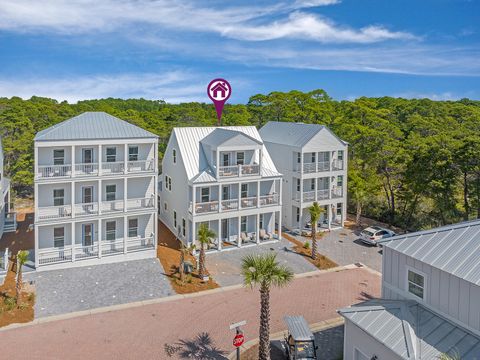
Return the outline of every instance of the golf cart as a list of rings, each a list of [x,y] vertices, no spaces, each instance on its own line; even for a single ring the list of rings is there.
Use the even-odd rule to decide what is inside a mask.
[[[315,344],[315,338],[306,321],[302,316],[285,316],[284,320],[288,328],[288,334],[285,339],[286,345],[286,355],[289,360],[298,360],[317,359],[316,353],[317,347]]]

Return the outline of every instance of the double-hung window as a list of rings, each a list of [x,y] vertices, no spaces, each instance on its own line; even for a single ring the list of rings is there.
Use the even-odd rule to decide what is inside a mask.
[[[182,218],[182,234],[184,238],[186,235],[186,222],[185,218]]]
[[[176,163],[177,158],[176,151],[174,148],[172,152],[173,158],[173,163]]]
[[[56,149],[58,150],[53,150],[53,159],[54,165],[64,165],[65,161],[65,151],[62,149]]]
[[[64,189],[54,189],[53,192],[53,198],[54,206],[63,206],[64,204]]]
[[[336,210],[336,212],[337,216],[341,216],[342,214],[342,203],[337,203]]]
[[[106,240],[113,241],[115,240],[116,236],[116,221],[107,221],[106,224]]]
[[[343,176],[341,175],[340,174],[337,178],[337,185],[340,189],[343,185]]]
[[[138,161],[138,156],[139,150],[138,146],[129,146],[129,161]]]
[[[344,151],[343,150],[339,150],[337,156],[338,161],[340,162],[344,161],[343,160]]]
[[[54,247],[58,248],[63,247],[64,247],[65,237],[65,228],[63,227],[55,227],[54,230]]]
[[[241,184],[241,198],[247,198],[248,196],[248,184]]]
[[[244,165],[245,155],[245,153],[243,152],[237,152],[236,156],[237,158],[237,165]]]
[[[112,201],[116,200],[116,185],[114,184],[110,185],[106,185],[106,201]]]
[[[207,187],[203,187],[205,188],[201,188],[201,202],[204,203],[209,202],[210,200],[210,189]]]
[[[408,286],[408,292],[420,298],[420,299],[424,299],[425,281],[425,280],[424,276],[412,270],[408,270],[408,276],[407,280]]]
[[[116,147],[107,147],[106,150],[106,162],[116,162]]]
[[[138,218],[128,219],[128,236],[131,237],[137,237],[138,235]]]
[[[241,219],[241,232],[246,232],[247,230],[247,218],[246,216],[242,216]]]
[[[297,178],[296,182],[296,186],[297,192],[300,192],[301,188],[300,190],[301,186],[300,187],[301,183],[300,182],[301,180]]]
[[[178,227],[177,226],[177,212],[175,211],[173,211],[173,214],[174,228]]]

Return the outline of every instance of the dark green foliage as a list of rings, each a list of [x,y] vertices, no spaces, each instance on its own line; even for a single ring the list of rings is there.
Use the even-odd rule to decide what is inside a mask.
[[[458,101],[433,101],[426,99],[409,100],[398,98],[360,98],[354,101],[334,101],[322,89],[306,93],[295,91],[286,93],[276,92],[266,95],[259,94],[251,97],[247,105],[226,105],[222,120],[224,125],[254,125],[259,127],[271,120],[317,123],[329,126],[337,135],[350,143],[349,152],[349,210],[410,229],[426,228],[480,216],[480,102],[466,99]],[[83,101],[73,104],[37,97],[27,100],[0,98],[0,135],[3,139],[6,172],[12,179],[14,188],[19,195],[31,195],[33,183],[33,139],[36,132],[85,111],[104,111],[158,134],[160,138],[159,154],[161,159],[173,126],[215,126],[217,121],[213,105],[201,103],[168,104],[164,102],[141,99],[107,99]]]

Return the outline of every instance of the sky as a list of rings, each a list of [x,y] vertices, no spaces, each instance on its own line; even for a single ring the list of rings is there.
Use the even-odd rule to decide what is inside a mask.
[[[80,100],[111,97],[158,99],[173,103],[195,101],[208,102],[206,87],[212,78],[226,78],[232,86],[231,103],[246,103],[251,95],[279,91],[323,89],[336,100],[350,100],[363,96],[389,96],[409,98],[430,98],[434,100],[480,99],[480,0],[259,0],[255,1],[183,0],[0,0],[0,97],[20,96],[27,99],[34,95],[49,97],[74,103]]]

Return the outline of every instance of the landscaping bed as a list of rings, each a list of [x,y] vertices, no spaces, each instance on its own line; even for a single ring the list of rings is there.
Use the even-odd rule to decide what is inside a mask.
[[[303,256],[316,267],[321,270],[325,270],[331,268],[337,267],[339,265],[327,257],[321,254],[317,254],[315,261],[311,257],[312,252],[310,247],[306,248],[304,243],[285,233],[281,235],[286,239],[294,244],[293,249],[298,254]],[[322,241],[320,236],[316,241]]]

